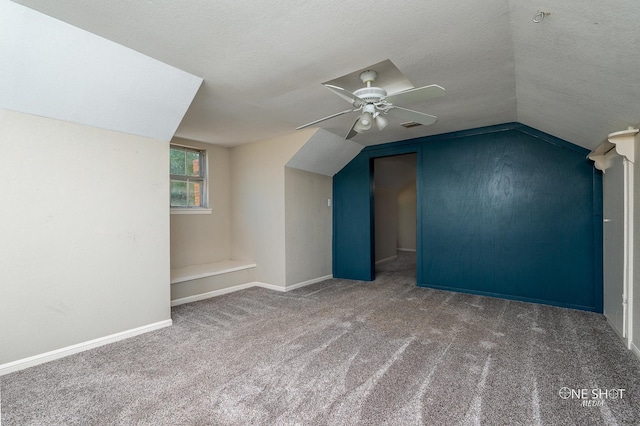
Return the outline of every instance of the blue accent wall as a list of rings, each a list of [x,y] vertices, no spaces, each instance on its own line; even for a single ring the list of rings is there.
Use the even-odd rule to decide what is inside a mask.
[[[368,155],[359,155],[334,176],[333,183],[333,276],[368,281],[375,278],[374,246],[374,226],[372,206],[373,188],[372,169]]]
[[[417,253],[417,283],[421,286],[537,302],[598,312],[602,312],[602,190],[601,175],[586,158],[587,150],[518,123],[501,125],[371,147],[367,148],[334,177],[334,277],[367,280],[375,279],[373,250],[372,163],[374,158],[411,152],[418,152],[417,193],[418,200]]]

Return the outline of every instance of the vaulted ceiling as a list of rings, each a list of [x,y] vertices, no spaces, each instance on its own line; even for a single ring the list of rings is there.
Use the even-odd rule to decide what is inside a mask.
[[[118,43],[205,79],[177,131],[176,136],[230,147],[294,132],[297,126],[348,108],[348,104],[320,84],[389,58],[415,87],[436,83],[446,88],[446,96],[406,107],[438,116],[438,121],[432,126],[406,129],[394,121],[383,131],[358,135],[353,140],[364,145],[377,144],[507,122],[518,121],[587,148],[595,148],[608,134],[640,123],[640,1],[622,0],[615,3],[569,0],[562,2],[533,2],[521,0],[437,0],[377,1],[191,0],[187,2],[111,0],[15,0],[19,3]],[[319,123],[319,127],[343,137],[356,118],[351,114]],[[550,12],[540,23],[532,22],[538,11]]]

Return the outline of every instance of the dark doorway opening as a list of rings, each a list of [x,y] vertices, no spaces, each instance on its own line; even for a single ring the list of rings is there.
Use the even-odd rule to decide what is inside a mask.
[[[373,158],[373,201],[372,205],[374,221],[374,259],[376,272],[383,271],[394,267],[393,262],[405,268],[411,264],[415,278],[415,266],[417,239],[417,153],[404,154],[377,158]]]

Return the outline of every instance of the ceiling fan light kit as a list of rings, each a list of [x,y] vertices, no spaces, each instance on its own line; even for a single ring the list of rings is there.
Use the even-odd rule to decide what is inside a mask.
[[[378,114],[375,119],[378,130],[381,131],[388,125],[388,120],[384,117],[382,115]]]
[[[369,113],[365,112],[360,115],[353,128],[356,132],[361,133],[371,128],[372,121],[372,117]]]
[[[353,109],[340,112],[300,126],[296,130],[302,129],[332,118],[352,112],[362,111],[347,134],[345,139],[350,139],[359,133],[363,133],[371,128],[374,121],[378,130],[382,131],[390,122],[384,115],[390,115],[404,120],[408,120],[423,125],[434,124],[438,117],[398,106],[393,103],[417,102],[441,96],[445,93],[445,89],[437,85],[431,85],[418,88],[413,88],[389,95],[385,89],[371,85],[379,75],[375,70],[367,70],[360,73],[359,77],[366,86],[352,92],[331,84],[323,84],[331,91],[351,104]]]

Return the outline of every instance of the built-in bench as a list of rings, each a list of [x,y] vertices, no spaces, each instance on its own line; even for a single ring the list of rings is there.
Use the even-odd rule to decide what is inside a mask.
[[[251,262],[232,260],[225,260],[216,262],[174,269],[171,269],[171,284],[173,284],[202,278],[230,273],[248,269],[255,268],[256,264]]]
[[[285,292],[330,279],[332,275],[323,276],[286,286],[280,286],[257,281],[256,272],[257,265],[249,261],[226,260],[217,262],[174,269],[171,270],[171,307],[205,299],[256,286],[276,291]]]
[[[253,286],[255,281],[255,272],[256,264],[249,261],[226,260],[211,263],[171,269],[171,305],[174,306],[200,300]]]

